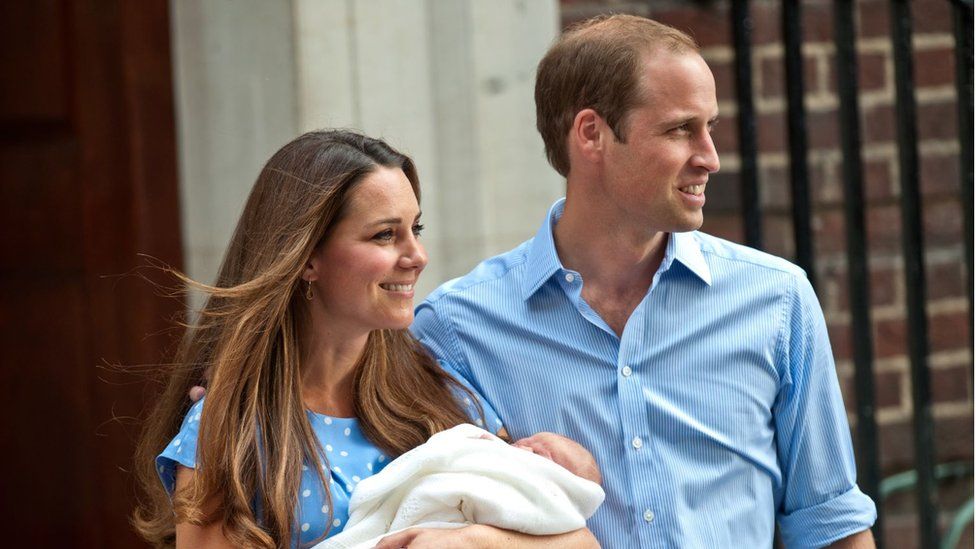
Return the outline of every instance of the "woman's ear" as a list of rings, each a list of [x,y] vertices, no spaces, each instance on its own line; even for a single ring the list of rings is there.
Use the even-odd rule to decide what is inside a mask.
[[[319,269],[320,261],[317,254],[313,253],[312,257],[308,259],[303,270],[301,277],[304,281],[309,282],[316,281],[319,277]]]

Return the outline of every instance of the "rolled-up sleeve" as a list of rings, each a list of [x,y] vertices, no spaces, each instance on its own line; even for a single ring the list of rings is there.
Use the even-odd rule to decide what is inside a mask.
[[[783,479],[777,489],[777,515],[784,544],[790,548],[822,547],[871,527],[876,519],[876,509],[873,501],[860,491],[856,483],[856,470],[850,433],[822,311],[811,286],[805,278],[798,276],[788,297],[778,349],[780,364],[781,385],[774,411],[778,457]]]

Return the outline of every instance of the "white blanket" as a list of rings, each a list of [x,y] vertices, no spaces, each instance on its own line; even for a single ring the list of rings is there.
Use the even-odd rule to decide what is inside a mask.
[[[336,549],[371,548],[384,536],[411,527],[453,528],[476,523],[537,535],[559,534],[582,528],[604,499],[605,494],[599,485],[576,476],[553,462],[527,451],[511,447],[493,435],[472,425],[460,425],[431,437],[428,442],[404,454],[390,463],[379,473],[358,483],[350,502],[350,517],[343,531],[315,546],[316,549]]]

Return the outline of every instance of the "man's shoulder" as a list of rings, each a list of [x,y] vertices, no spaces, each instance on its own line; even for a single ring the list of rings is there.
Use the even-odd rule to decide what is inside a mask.
[[[702,232],[697,231],[691,234],[697,241],[703,254],[708,262],[714,266],[718,263],[724,263],[733,264],[740,269],[754,272],[758,274],[773,274],[780,273],[789,277],[795,277],[806,278],[805,270],[783,258],[740,244]]]
[[[427,296],[422,305],[432,306],[440,301],[464,297],[476,289],[480,291],[510,291],[518,282],[518,272],[525,264],[528,252],[533,239],[529,239],[518,246],[508,251],[486,259],[481,262],[468,273],[464,275],[445,282]]]

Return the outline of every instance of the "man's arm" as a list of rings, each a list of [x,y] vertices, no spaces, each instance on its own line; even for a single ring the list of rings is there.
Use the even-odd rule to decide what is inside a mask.
[[[871,530],[865,530],[837,541],[829,545],[827,549],[874,549],[876,547]]]
[[[780,533],[786,546],[823,546],[850,532],[859,532],[833,543],[856,543],[839,547],[860,547],[863,540],[871,540],[869,529],[876,520],[875,504],[857,487],[855,462],[848,424],[824,319],[817,297],[805,276],[796,276],[785,303],[785,321],[776,346],[777,363],[781,384],[773,411],[778,461],[783,474],[781,507],[777,510]]]

